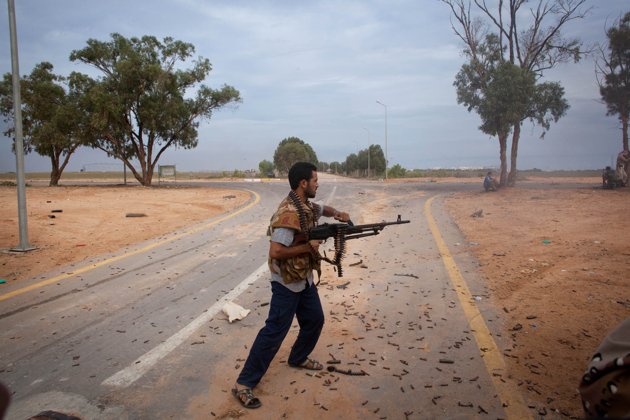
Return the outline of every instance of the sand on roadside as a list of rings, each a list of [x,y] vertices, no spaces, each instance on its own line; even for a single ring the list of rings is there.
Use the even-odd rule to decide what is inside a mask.
[[[0,199],[5,205],[0,208],[0,277],[10,283],[31,278],[50,271],[54,268],[81,261],[93,256],[114,252],[124,247],[145,241],[238,208],[250,199],[250,194],[241,190],[229,190],[211,187],[155,187],[149,188],[138,186],[62,186],[58,187],[30,187],[26,189],[28,236],[29,243],[36,246],[36,250],[24,253],[8,252],[20,243],[16,191],[15,187],[0,187]]]

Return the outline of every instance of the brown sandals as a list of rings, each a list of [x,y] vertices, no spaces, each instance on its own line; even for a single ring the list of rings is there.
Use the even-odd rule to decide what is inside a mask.
[[[251,388],[246,388],[238,389],[236,383],[233,389],[232,387],[232,393],[242,406],[246,408],[251,409],[259,408],[262,404],[260,400],[254,395]],[[305,361],[298,365],[289,365],[292,367],[302,369],[318,371],[323,369],[324,367],[322,364],[315,360],[308,358]]]
[[[239,402],[240,402],[243,407],[251,409],[259,408],[262,404],[260,400],[254,395],[251,388],[245,388],[238,390],[236,387],[232,389],[232,393]]]
[[[322,370],[324,366],[322,364],[315,360],[308,358],[305,361],[298,365],[291,365],[292,367],[297,368],[309,370],[316,370],[314,371]]]

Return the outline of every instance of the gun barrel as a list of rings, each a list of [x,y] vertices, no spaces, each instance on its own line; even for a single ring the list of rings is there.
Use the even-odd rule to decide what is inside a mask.
[[[349,231],[359,230],[380,229],[384,228],[385,226],[403,224],[410,223],[410,220],[398,220],[394,222],[386,222],[367,224],[350,226]]]
[[[355,239],[363,237],[378,235],[380,232],[380,230],[374,230],[374,231],[362,233],[353,233],[345,236],[345,239],[348,240]]]

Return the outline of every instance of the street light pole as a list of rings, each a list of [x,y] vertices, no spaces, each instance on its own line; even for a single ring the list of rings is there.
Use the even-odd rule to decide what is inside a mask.
[[[11,251],[26,252],[36,248],[29,244],[28,237],[24,167],[23,129],[22,124],[20,84],[16,28],[15,11],[14,0],[7,0],[8,5],[12,72],[13,95],[14,117],[15,143],[16,165],[16,173],[18,208],[19,240],[19,245],[11,249]]]
[[[368,147],[367,151],[368,159],[368,169],[367,176],[369,179],[370,175],[370,145],[371,147],[370,140],[370,134],[369,130],[364,127],[362,128],[367,131],[368,137]]]
[[[358,140],[354,140],[357,152],[356,157],[357,155],[356,164],[356,176],[359,177],[360,177],[360,163],[359,159],[360,151],[359,141]]]
[[[377,100],[376,102],[384,107],[385,111],[385,161],[386,165],[385,170],[385,179],[387,180],[388,159],[387,142],[387,105]]]

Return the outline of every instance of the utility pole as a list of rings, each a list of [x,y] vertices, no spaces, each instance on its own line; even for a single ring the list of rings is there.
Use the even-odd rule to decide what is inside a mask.
[[[21,106],[20,81],[18,59],[17,37],[14,0],[7,0],[8,5],[11,54],[14,115],[16,168],[17,197],[18,201],[19,237],[20,242],[18,246],[11,249],[11,251],[24,252],[35,249],[35,247],[29,244],[27,223],[24,166],[24,157],[23,134]]]
[[[368,171],[367,176],[369,179],[370,175],[370,145],[371,147],[370,140],[370,133],[368,129],[364,127],[362,128],[367,131],[368,135],[368,147],[367,151],[368,159]]]
[[[385,170],[385,180],[387,180],[388,176],[387,177],[388,161],[387,140],[387,105],[377,100],[376,102],[384,107],[385,111],[385,161],[386,165]]]

